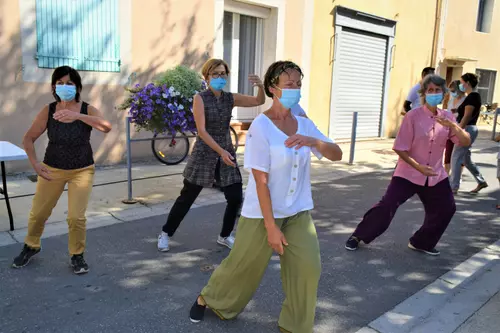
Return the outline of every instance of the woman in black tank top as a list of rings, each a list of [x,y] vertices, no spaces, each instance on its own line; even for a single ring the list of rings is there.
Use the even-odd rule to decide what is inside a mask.
[[[103,118],[102,114],[95,108],[80,100],[82,85],[79,73],[74,68],[63,66],[55,69],[52,78],[52,93],[56,101],[44,107],[37,116],[23,139],[23,145],[31,163],[38,176],[37,187],[28,223],[28,232],[22,252],[15,258],[12,267],[19,268],[27,265],[33,256],[41,250],[40,240],[45,224],[62,193],[68,184],[68,215],[67,219],[69,230],[69,252],[74,273],[79,274],[88,272],[88,266],[83,257],[85,248],[86,226],[86,219],[85,214],[91,190],[93,185],[94,167],[93,155],[90,140],[90,135],[93,128],[105,133],[111,131],[111,124]],[[39,163],[33,143],[47,130],[49,141],[43,163]]]

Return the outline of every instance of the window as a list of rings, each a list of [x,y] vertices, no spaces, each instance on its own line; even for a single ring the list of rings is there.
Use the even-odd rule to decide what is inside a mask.
[[[120,72],[120,42],[119,35],[118,4],[119,0],[88,0],[84,1],[68,0],[36,0],[37,51],[36,56],[39,68],[54,68],[64,65],[68,65],[79,70],[103,72]]]
[[[260,18],[224,11],[223,37],[224,43],[223,58],[229,65],[232,72],[227,89],[234,92],[253,95],[254,91],[248,80],[248,75],[260,72],[260,59],[262,52],[262,30],[263,20]]]
[[[479,0],[478,14],[477,19],[476,27],[476,31],[481,32],[489,33],[491,31],[491,27],[493,14],[494,4],[494,0]]]
[[[496,71],[477,69],[476,73],[479,77],[478,91],[481,96],[482,103],[485,104],[487,103],[490,104],[493,102],[493,96],[495,87],[496,75]]]

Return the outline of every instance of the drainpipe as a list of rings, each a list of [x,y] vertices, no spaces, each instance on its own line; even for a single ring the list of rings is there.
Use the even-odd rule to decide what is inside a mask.
[[[447,16],[448,10],[449,0],[437,0],[436,17],[432,54],[431,63],[433,67],[436,67],[436,73],[440,74],[440,68],[442,63],[445,58],[445,47],[445,35]]]
[[[434,29],[432,45],[431,54],[431,64],[429,64],[433,67],[436,67],[437,60],[436,58],[438,43],[440,26],[441,16],[442,0],[436,0],[435,22]]]

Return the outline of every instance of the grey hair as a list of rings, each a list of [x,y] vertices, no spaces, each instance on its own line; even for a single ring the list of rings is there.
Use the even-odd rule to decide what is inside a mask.
[[[430,84],[432,83],[440,87],[441,87],[442,91],[443,91],[443,95],[447,93],[448,89],[446,86],[446,80],[440,76],[435,74],[430,74],[423,78],[421,82],[421,87],[419,91],[419,94],[423,100],[425,97],[425,93],[427,90]]]

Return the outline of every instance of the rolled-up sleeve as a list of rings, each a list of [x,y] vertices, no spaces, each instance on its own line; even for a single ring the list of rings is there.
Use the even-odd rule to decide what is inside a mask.
[[[308,136],[315,138],[324,142],[334,143],[334,140],[331,139],[323,134],[312,121],[313,120],[307,119]],[[323,155],[315,148],[312,148],[311,151],[318,159],[322,159]]]
[[[265,124],[261,121],[254,121],[248,131],[245,144],[244,163],[244,168],[250,172],[253,169],[268,173],[270,169],[270,151],[269,142],[265,135],[266,131],[264,127]]]
[[[408,113],[404,118],[401,126],[394,143],[393,148],[394,150],[403,151],[408,151],[411,149],[414,137],[413,118],[411,113]]]

